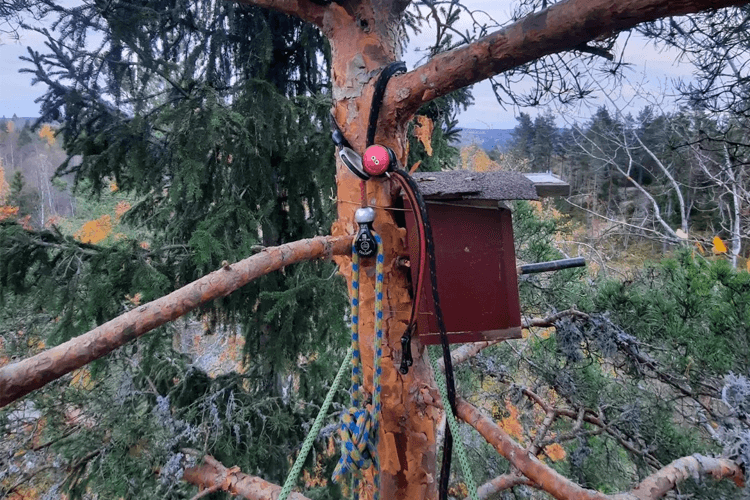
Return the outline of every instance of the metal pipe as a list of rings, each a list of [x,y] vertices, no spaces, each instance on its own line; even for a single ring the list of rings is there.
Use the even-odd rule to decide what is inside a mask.
[[[546,262],[527,264],[518,266],[517,270],[519,275],[545,272],[562,270],[563,269],[578,267],[582,267],[586,265],[585,259],[581,257],[564,259]]]

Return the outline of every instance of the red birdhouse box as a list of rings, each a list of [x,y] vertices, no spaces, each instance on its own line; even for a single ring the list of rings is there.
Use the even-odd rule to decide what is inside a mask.
[[[493,172],[450,171],[422,173],[414,176],[426,201],[433,234],[439,297],[450,343],[521,338],[521,322],[511,212],[502,201],[520,199],[533,200],[539,198],[536,183],[522,174],[511,172]],[[440,335],[435,315],[431,281],[426,262],[424,263],[426,280],[420,303],[417,332],[422,344],[440,344]],[[406,223],[409,249],[412,265],[412,280],[416,281],[418,244],[413,215],[407,211]],[[568,186],[560,180],[559,185]],[[411,208],[405,200],[407,210]]]

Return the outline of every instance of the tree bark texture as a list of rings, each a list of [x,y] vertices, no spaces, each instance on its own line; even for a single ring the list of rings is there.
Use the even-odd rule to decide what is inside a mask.
[[[0,368],[0,408],[38,388],[105,355],[132,340],[216,298],[225,296],[259,277],[293,263],[348,253],[351,246],[351,236],[342,236],[336,237],[318,237],[299,241],[264,250],[258,254],[213,272],[165,296],[136,308],[86,333],[22,361]]]
[[[278,498],[281,488],[260,478],[242,473],[238,468],[234,467],[228,469],[211,456],[205,456],[204,464],[186,469],[183,474],[182,479],[203,489],[219,490],[227,492],[232,495],[241,497],[250,500],[274,500]],[[288,500],[309,500],[308,498],[293,491],[289,496]]]

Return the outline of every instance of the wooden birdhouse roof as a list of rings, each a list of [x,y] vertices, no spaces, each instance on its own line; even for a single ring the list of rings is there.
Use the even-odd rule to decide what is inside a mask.
[[[516,172],[503,171],[489,172],[475,172],[467,170],[454,170],[450,171],[417,173],[413,176],[420,188],[423,195],[427,200],[495,202],[513,200],[536,200],[541,197],[552,196],[564,196],[569,194],[569,185],[557,176],[547,173],[524,174]]]

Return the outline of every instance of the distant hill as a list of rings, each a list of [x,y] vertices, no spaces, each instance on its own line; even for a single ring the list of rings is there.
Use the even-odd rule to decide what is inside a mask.
[[[463,128],[460,133],[459,147],[462,147],[474,144],[478,145],[486,151],[491,151],[496,145],[501,151],[506,149],[511,143],[513,129],[477,129]]]

